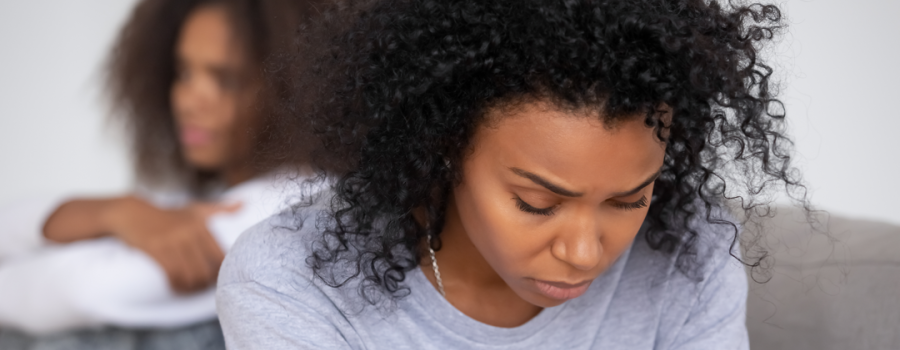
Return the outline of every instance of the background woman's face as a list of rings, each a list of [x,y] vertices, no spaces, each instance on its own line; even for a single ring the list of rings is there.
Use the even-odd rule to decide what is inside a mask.
[[[472,153],[466,157],[462,165],[463,181],[453,192],[453,206],[447,215],[458,215],[460,224],[480,254],[518,296],[537,306],[550,307],[583,294],[591,282],[610,266],[632,242],[646,216],[655,180],[663,163],[665,146],[655,135],[655,130],[645,126],[642,116],[610,126],[604,125],[599,116],[562,111],[541,103],[530,103],[511,109],[496,110],[488,118],[488,125],[480,127],[472,139]]]
[[[171,88],[171,103],[184,158],[189,164],[205,170],[220,171],[246,160],[250,152],[252,119],[249,112],[253,94],[252,83],[246,76],[246,55],[241,48],[233,32],[228,12],[223,6],[207,5],[196,8],[183,25],[176,48],[176,60],[177,74]]]

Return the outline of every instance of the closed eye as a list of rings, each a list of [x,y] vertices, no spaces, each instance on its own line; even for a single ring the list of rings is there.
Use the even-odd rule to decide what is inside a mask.
[[[634,202],[613,202],[612,205],[616,208],[626,210],[633,210],[643,208],[648,205],[648,201],[646,196],[642,196],[640,199]]]
[[[544,208],[537,208],[527,203],[517,196],[513,199],[515,199],[517,208],[522,211],[527,213],[536,215],[549,216],[553,215],[555,208],[556,210],[557,205],[552,206]]]

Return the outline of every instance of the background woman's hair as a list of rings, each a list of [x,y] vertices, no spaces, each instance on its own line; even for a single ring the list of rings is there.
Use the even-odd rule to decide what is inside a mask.
[[[359,2],[323,18],[316,31],[307,32],[300,44],[328,49],[320,56],[301,48],[272,67],[270,72],[293,82],[293,92],[276,113],[284,127],[315,130],[323,145],[314,155],[316,164],[335,178],[335,197],[319,225],[322,235],[308,261],[318,278],[335,287],[361,276],[360,292],[370,302],[403,295],[405,274],[419,264],[421,242],[427,234],[435,235],[433,246],[438,250],[449,191],[460,181],[460,168],[474,130],[482,123],[487,109],[518,101],[547,100],[564,109],[592,110],[607,123],[640,115],[668,144],[662,173],[656,183],[647,219],[650,228],[643,236],[654,250],[677,255],[676,266],[694,278],[706,252],[699,252],[700,226],[719,225],[732,237],[731,254],[757,269],[767,252],[759,245],[738,256],[738,223],[721,214],[727,201],[748,221],[770,214],[769,194],[783,191],[809,211],[806,191],[790,161],[792,143],[784,136],[784,108],[773,92],[772,71],[758,56],[784,26],[781,11],[772,5],[696,0],[492,0],[386,0]],[[665,102],[675,114],[666,132],[662,130],[659,108]],[[318,90],[303,90],[304,84],[312,84]]]
[[[199,192],[215,178],[217,174],[196,169],[188,165],[182,157],[170,101],[170,89],[176,75],[175,53],[180,30],[189,15],[199,6],[212,4],[223,5],[227,9],[233,31],[247,55],[247,74],[263,77],[264,61],[270,56],[286,48],[301,24],[318,12],[316,0],[144,0],[138,4],[120,34],[111,54],[108,70],[107,82],[114,104],[115,117],[121,119],[125,124],[132,146],[138,180],[146,184],[165,184],[174,182]],[[283,160],[268,151],[276,147],[277,141],[290,139],[280,136],[277,129],[264,126],[254,140],[253,165],[261,172],[279,165]],[[278,94],[278,87],[264,82],[265,87],[259,95],[252,111],[259,117],[269,118],[271,105]]]

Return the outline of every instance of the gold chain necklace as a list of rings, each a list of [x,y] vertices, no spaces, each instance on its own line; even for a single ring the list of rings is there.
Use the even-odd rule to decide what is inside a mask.
[[[446,298],[445,292],[441,277],[436,259],[434,250],[432,249],[431,242],[431,236],[430,233],[427,237],[428,248],[436,281],[438,286],[439,293],[445,298]]]

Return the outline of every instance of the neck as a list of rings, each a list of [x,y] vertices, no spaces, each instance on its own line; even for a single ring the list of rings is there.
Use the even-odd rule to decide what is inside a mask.
[[[466,315],[480,322],[499,327],[515,327],[523,324],[538,314],[543,309],[521,299],[506,283],[484,258],[470,239],[461,222],[454,201],[451,199],[447,207],[445,225],[441,233],[441,249],[435,252],[443,283],[447,301]],[[436,289],[437,285],[429,254],[422,254],[421,268]]]
[[[435,253],[442,272],[454,277],[466,277],[464,278],[451,278],[443,283],[464,284],[469,287],[482,288],[492,288],[507,285],[484,258],[469,238],[468,234],[461,225],[454,205],[448,205],[444,229],[440,235],[442,245],[440,250]]]
[[[222,178],[226,185],[229,188],[248,180],[252,178],[256,175],[252,170],[250,166],[244,165],[240,166],[229,167],[222,172]]]

